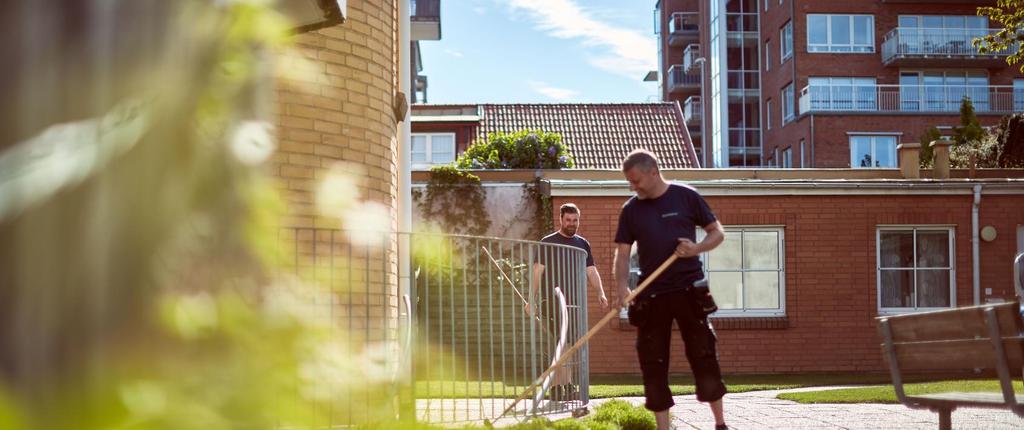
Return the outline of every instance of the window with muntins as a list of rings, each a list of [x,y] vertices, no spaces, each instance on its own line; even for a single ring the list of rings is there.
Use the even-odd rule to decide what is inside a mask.
[[[811,99],[810,104],[811,110],[820,111],[877,111],[877,92],[876,78],[832,77],[809,77],[808,82],[808,91]]]
[[[453,162],[455,158],[455,133],[414,133],[411,137],[410,161],[415,166],[423,166],[445,164]]]
[[[880,312],[894,313],[954,307],[955,276],[954,259],[954,230],[950,227],[920,226],[894,226],[892,227],[879,227],[877,231],[877,267],[878,303]]]
[[[794,111],[794,88],[792,83],[782,89],[782,102],[781,111],[784,124],[794,119],[795,114]]]
[[[718,248],[701,256],[712,293],[720,310],[715,316],[777,316],[785,314],[785,301],[784,228],[775,226],[725,226],[726,239]],[[705,232],[698,228],[697,234],[698,241],[703,239]]]
[[[872,15],[841,15],[807,14],[807,51],[813,53],[874,53],[874,24]]]
[[[793,34],[792,21],[788,21],[780,30],[780,63],[784,63],[788,58],[792,57],[793,49]]]
[[[850,136],[851,158],[851,168],[897,168],[896,157],[897,136],[893,135],[856,135]]]

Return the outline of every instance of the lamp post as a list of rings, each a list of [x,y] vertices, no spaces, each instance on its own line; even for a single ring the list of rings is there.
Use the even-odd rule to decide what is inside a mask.
[[[706,139],[708,132],[706,128],[706,111],[705,107],[707,102],[705,98],[705,65],[706,61],[704,56],[694,59],[694,63],[699,63],[700,67],[700,83],[701,105],[701,141],[703,161],[703,165],[706,169],[708,166],[709,154],[708,147],[706,144]]]

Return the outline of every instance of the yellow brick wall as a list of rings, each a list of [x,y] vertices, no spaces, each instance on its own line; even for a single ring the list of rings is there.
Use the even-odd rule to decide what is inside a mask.
[[[314,199],[317,182],[334,163],[344,161],[360,164],[366,172],[360,187],[361,197],[392,208],[392,225],[396,227],[396,212],[398,174],[397,145],[398,129],[392,107],[398,90],[398,64],[397,1],[348,1],[347,21],[337,26],[295,36],[294,50],[278,59],[279,75],[285,76],[277,81],[277,131],[279,148],[271,164],[272,174],[278,178],[282,193],[289,206],[289,215],[284,224],[291,227],[339,227],[337,220],[317,217]]]
[[[382,246],[367,247],[350,243],[338,219],[318,215],[315,202],[317,187],[330,168],[340,161],[360,165],[363,174],[358,198],[381,204],[390,209],[391,232],[397,231],[398,166],[398,125],[392,107],[398,92],[399,66],[397,1],[348,0],[346,22],[337,26],[295,36],[292,49],[275,60],[279,77],[276,83],[276,128],[278,148],[269,167],[289,210],[279,237],[282,250],[292,263],[283,268],[306,282],[331,287],[320,291],[312,301],[317,313],[348,329],[343,336],[355,344],[379,342],[382,338],[394,339],[397,323],[397,238],[393,233],[384,237]]]

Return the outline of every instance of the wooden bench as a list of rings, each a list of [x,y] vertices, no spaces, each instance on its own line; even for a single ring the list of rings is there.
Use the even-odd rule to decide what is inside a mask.
[[[1011,302],[878,318],[878,329],[883,340],[882,349],[889,366],[896,395],[900,402],[911,408],[928,409],[939,413],[939,429],[951,429],[951,412],[958,407],[973,407],[1007,409],[1019,416],[1024,416],[1024,405],[1013,390],[1011,372],[1019,373],[1024,362],[1023,324],[1018,302]],[[979,393],[951,392],[910,396],[904,392],[904,374],[914,372],[968,372],[977,369],[995,370],[1001,386],[1001,393]]]

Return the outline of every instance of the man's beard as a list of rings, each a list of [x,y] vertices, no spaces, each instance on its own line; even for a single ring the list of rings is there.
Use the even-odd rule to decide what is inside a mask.
[[[578,228],[574,227],[569,226],[571,227],[563,227],[561,230],[564,235],[569,236],[574,236]]]

